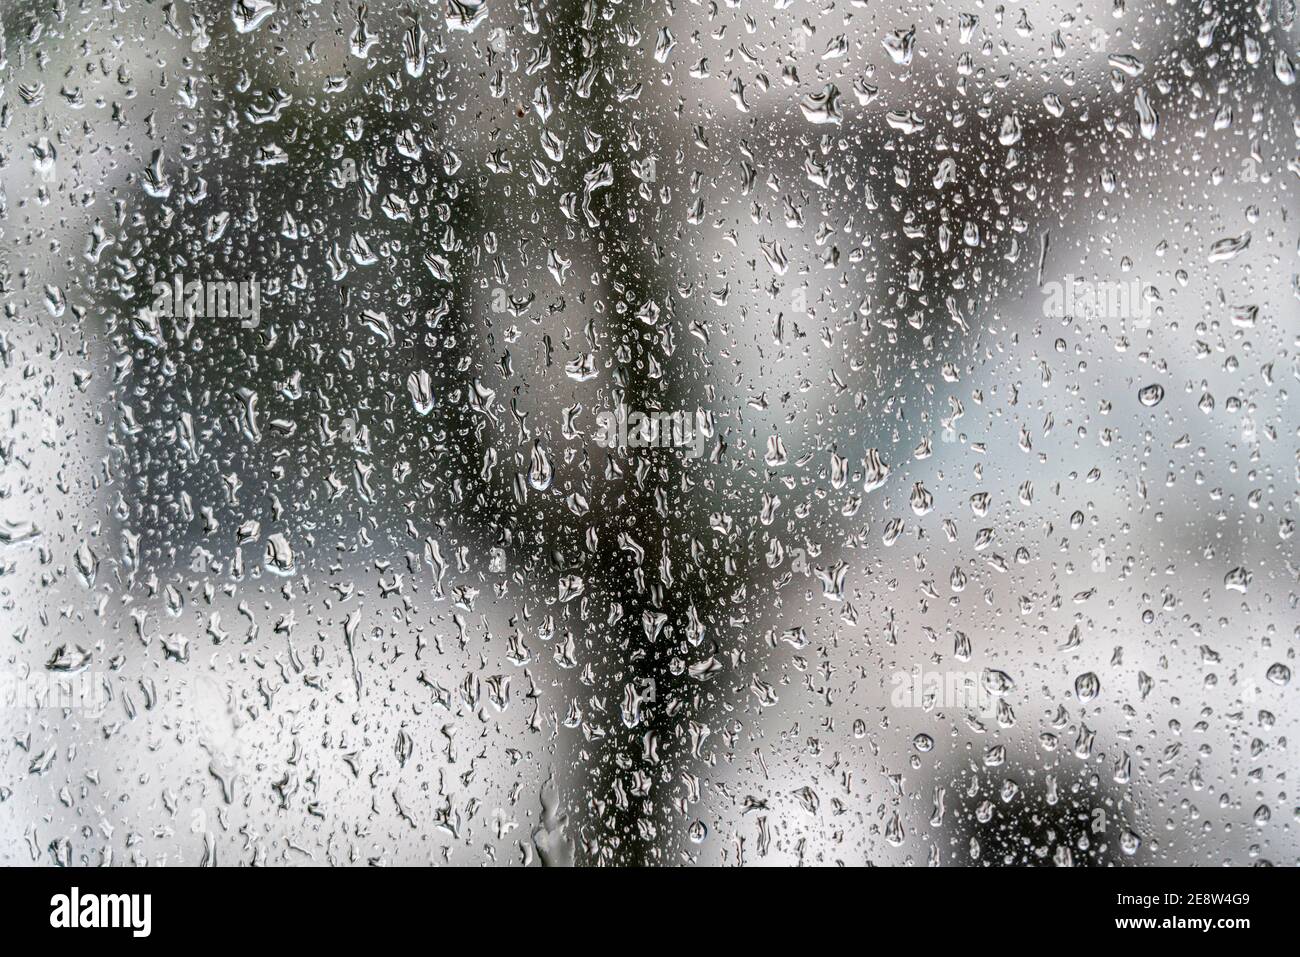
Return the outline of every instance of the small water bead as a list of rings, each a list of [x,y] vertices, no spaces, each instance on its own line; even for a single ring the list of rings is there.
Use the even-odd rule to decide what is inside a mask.
[[[1153,407],[1157,405],[1163,400],[1165,393],[1163,386],[1156,384],[1150,384],[1139,390],[1138,397],[1140,403],[1144,406],[1149,407]]]

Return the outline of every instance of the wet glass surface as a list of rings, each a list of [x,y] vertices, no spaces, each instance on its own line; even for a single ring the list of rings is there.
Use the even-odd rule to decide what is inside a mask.
[[[1296,715],[1300,161],[1295,3],[996,3],[654,3],[30,2],[5,4],[0,72],[0,862],[53,864],[1294,864]]]

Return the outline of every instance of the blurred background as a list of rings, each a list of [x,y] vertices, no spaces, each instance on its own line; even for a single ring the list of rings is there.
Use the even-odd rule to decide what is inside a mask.
[[[1297,553],[1300,131],[1294,2],[859,3],[565,2],[374,4],[264,0],[85,3],[15,0],[0,15],[0,663],[9,685],[0,720],[0,861],[7,864],[1286,865],[1297,863],[1296,737]],[[687,414],[705,450],[601,446],[596,417],[607,410]],[[258,320],[156,309],[155,284],[257,282]]]

